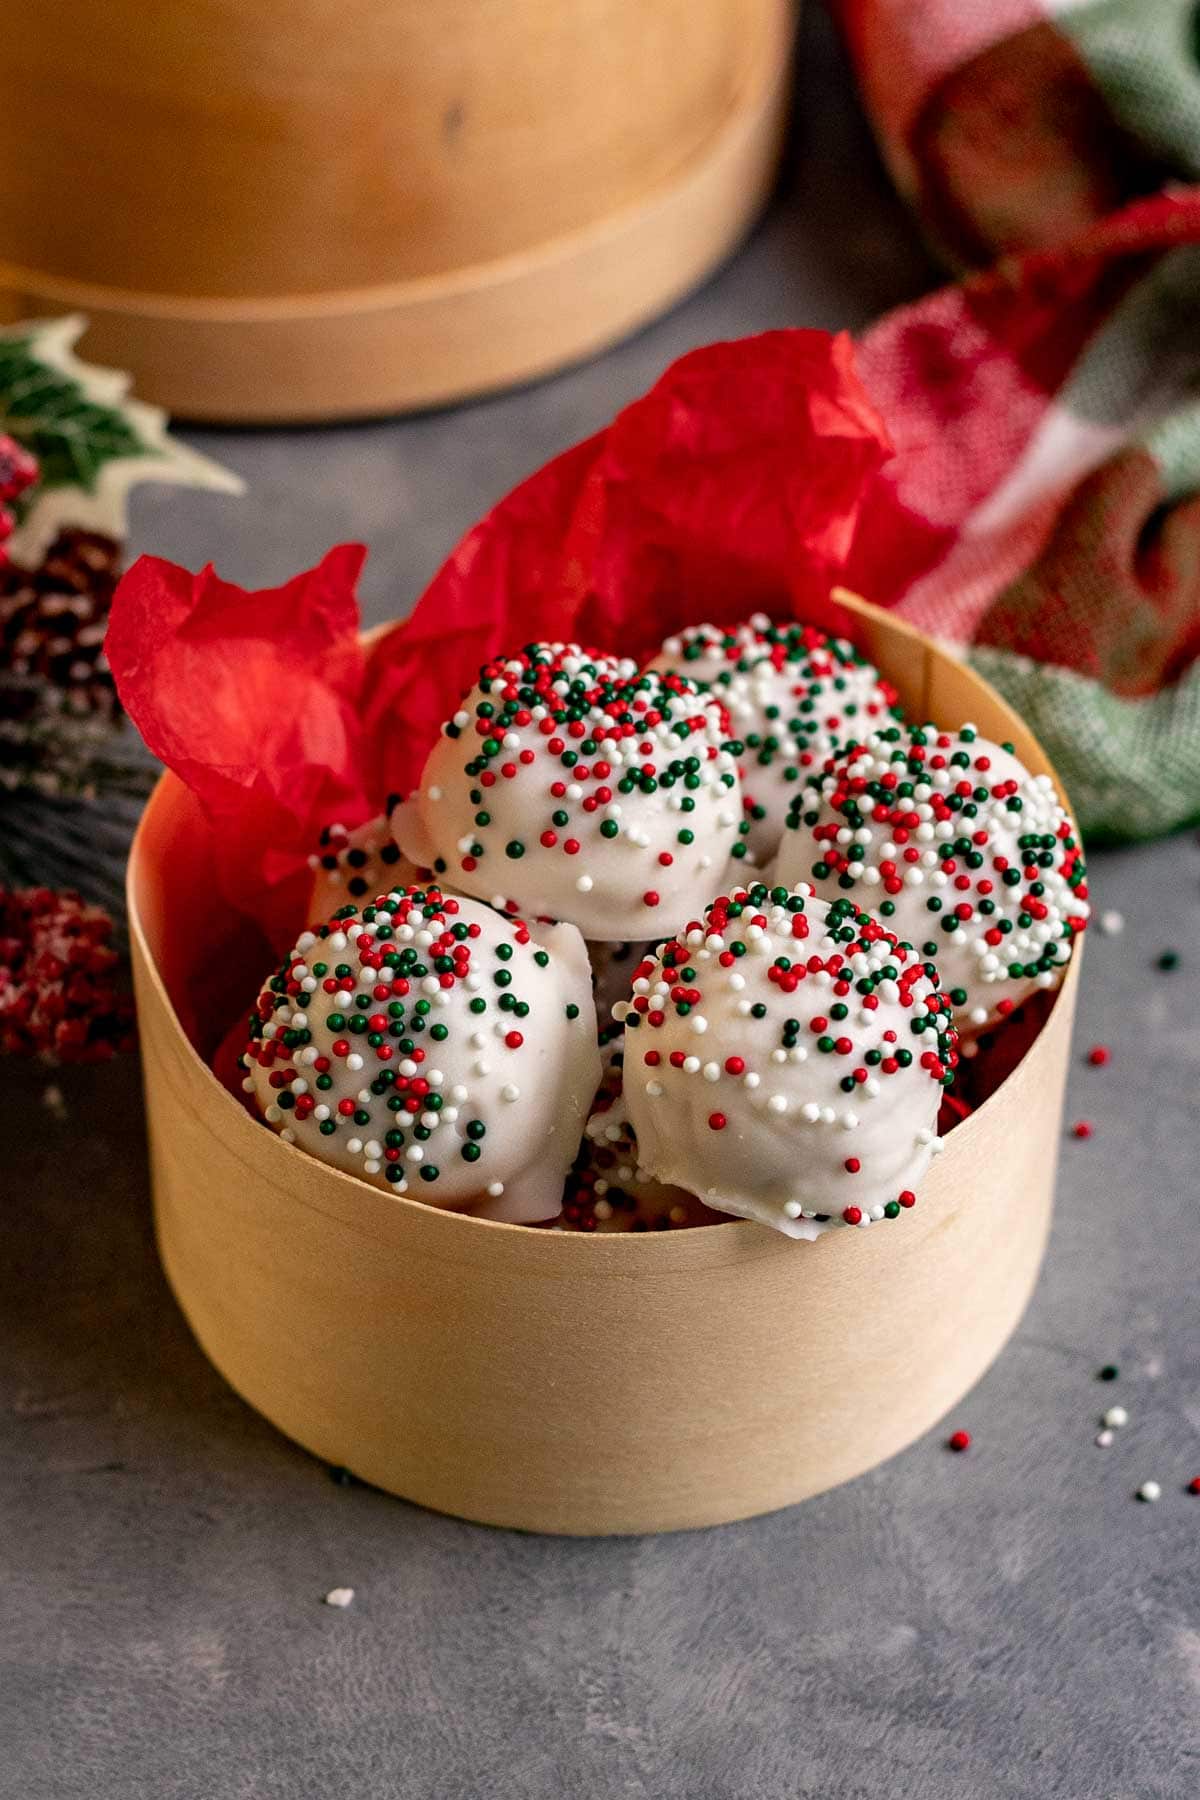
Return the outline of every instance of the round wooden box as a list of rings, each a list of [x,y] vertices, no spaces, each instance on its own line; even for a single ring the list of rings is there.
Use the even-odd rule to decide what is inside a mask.
[[[794,0],[326,0],[158,0],[108,0],[99,19],[84,0],[13,0],[6,22],[6,101],[0,113],[0,321],[67,309],[89,315],[88,357],[132,370],[140,394],[192,419],[271,422],[366,415],[445,402],[536,376],[609,343],[667,307],[726,254],[755,217],[773,178],[786,111]]]
[[[203,1348],[235,1389],[286,1433],[321,1457],[407,1499],[482,1522],[566,1534],[633,1533],[708,1525],[778,1508],[846,1480],[896,1452],[934,1424],[988,1367],[1021,1317],[1037,1274],[1048,1230],[1079,962],[1077,953],[1042,1031],[1008,1078],[948,1139],[911,1212],[893,1227],[833,1232],[809,1245],[743,1222],[678,1232],[594,1237],[487,1223],[388,1195],[316,1162],[257,1124],[220,1085],[203,1060],[270,962],[250,927],[213,901],[211,838],[191,794],[169,774],[153,793],[130,857],[129,900],[159,1245],[170,1283]],[[1032,734],[983,681],[891,617],[845,596],[856,638],[899,689],[912,715],[1010,740],[1032,770],[1049,768]]]

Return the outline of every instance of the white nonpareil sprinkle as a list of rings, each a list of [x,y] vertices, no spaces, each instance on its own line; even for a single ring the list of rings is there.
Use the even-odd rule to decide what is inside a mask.
[[[1122,1427],[1128,1423],[1128,1413],[1124,1407],[1117,1405],[1107,1409],[1103,1416],[1102,1423],[1105,1427],[1113,1429]]]
[[[1152,1479],[1141,1484],[1137,1491],[1137,1496],[1139,1500],[1147,1502],[1155,1502],[1160,1499],[1162,1491],[1160,1484]]]
[[[1124,927],[1125,922],[1124,917],[1120,912],[1114,909],[1109,909],[1102,913],[1099,921],[1102,933],[1107,936],[1114,936],[1120,934]]]
[[[341,1609],[346,1609],[351,1605],[355,1597],[355,1590],[350,1587],[343,1586],[330,1589],[324,1597],[324,1603],[329,1606]]]
[[[1094,1441],[1097,1446],[1104,1448],[1110,1447],[1114,1440],[1114,1434],[1112,1430],[1108,1429],[1103,1429],[1096,1436]]]

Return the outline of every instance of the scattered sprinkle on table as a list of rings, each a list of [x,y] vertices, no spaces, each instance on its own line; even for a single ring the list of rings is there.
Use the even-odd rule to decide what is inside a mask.
[[[1114,1429],[1125,1426],[1128,1421],[1128,1412],[1123,1406],[1117,1405],[1107,1409],[1102,1418],[1102,1424],[1106,1427]]]
[[[1160,1499],[1162,1490],[1160,1484],[1152,1479],[1141,1484],[1137,1491],[1137,1498],[1144,1502],[1155,1502]]]
[[[1088,1051],[1087,1060],[1091,1066],[1100,1067],[1104,1066],[1111,1060],[1111,1052],[1108,1046],[1101,1044],[1096,1044]]]
[[[1119,1374],[1119,1369],[1117,1365],[1113,1364],[1105,1364],[1098,1372],[1098,1379],[1108,1382],[1116,1380]]]
[[[971,1444],[971,1436],[967,1431],[959,1429],[953,1432],[947,1441],[948,1448],[957,1453],[965,1452]]]
[[[1180,955],[1178,951],[1170,947],[1161,951],[1156,960],[1156,967],[1163,972],[1172,972],[1178,967],[1180,960]]]
[[[1102,913],[1099,920],[1101,931],[1108,936],[1114,936],[1120,934],[1124,927],[1125,922],[1122,914],[1117,909],[1109,909]]]
[[[1089,1120],[1079,1120],[1072,1126],[1072,1135],[1077,1139],[1088,1139],[1094,1135],[1094,1125]]]
[[[1195,1495],[1200,1495],[1200,1475],[1195,1475],[1188,1485],[1188,1491]]]
[[[346,1609],[351,1605],[355,1597],[355,1590],[350,1587],[335,1587],[328,1591],[324,1598],[324,1603],[329,1606],[341,1609]]]
[[[1112,1443],[1114,1439],[1114,1434],[1112,1430],[1108,1429],[1103,1429],[1096,1436],[1094,1441],[1097,1446],[1103,1448],[1108,1448]]]

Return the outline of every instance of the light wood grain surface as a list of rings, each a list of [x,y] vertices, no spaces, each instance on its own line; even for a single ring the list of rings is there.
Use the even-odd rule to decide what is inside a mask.
[[[608,344],[672,303],[724,256],[756,217],[774,177],[789,91],[793,0],[201,0],[162,0],[149,20],[141,0],[112,0],[95,30],[83,0],[19,0],[7,28],[9,96],[0,125],[0,319],[79,309],[92,319],[85,353],[135,373],[139,393],[186,417],[246,422],[352,417],[432,404],[525,380]]]

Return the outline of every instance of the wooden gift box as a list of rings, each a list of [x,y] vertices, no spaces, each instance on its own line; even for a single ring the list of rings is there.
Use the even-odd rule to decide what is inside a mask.
[[[787,111],[794,0],[186,0],[108,0],[99,18],[85,0],[15,0],[5,17],[5,105],[0,111],[0,322],[72,309],[89,315],[88,358],[133,371],[139,395],[188,418],[248,422],[350,417],[442,403],[534,377],[598,349],[656,315],[709,272],[751,225],[772,183]]]
[[[908,1214],[895,1224],[798,1243],[747,1222],[639,1235],[585,1236],[478,1221],[388,1194],[312,1160],[252,1119],[211,1073],[203,1058],[254,993],[270,959],[250,929],[217,901],[208,828],[188,789],[168,773],[150,798],[129,868],[129,911],[143,1052],[158,1240],[168,1279],[203,1348],[241,1396],[316,1455],[420,1504],[492,1524],[571,1534],[631,1533],[710,1525],[788,1505],[856,1475],[896,1452],[934,1424],[985,1371],[1018,1323],[1036,1278],[1048,1230],[1080,957],[1078,946],[1045,1025],[1011,1075],[949,1137]],[[1031,771],[1049,771],[1044,751],[1005,703],[976,675],[891,616],[843,596],[859,644],[897,686],[911,716],[1011,741]]]

